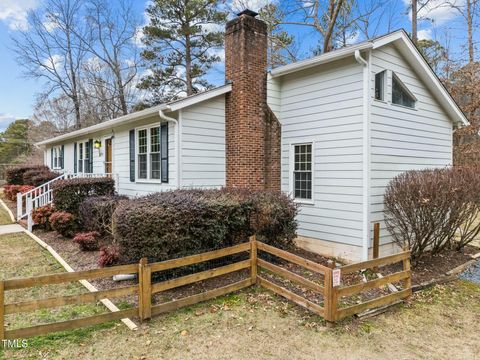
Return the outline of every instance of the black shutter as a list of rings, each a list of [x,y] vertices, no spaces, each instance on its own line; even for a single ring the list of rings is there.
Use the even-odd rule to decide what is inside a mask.
[[[88,170],[86,169],[87,172],[92,173],[93,173],[93,139],[89,139],[88,143],[89,151],[89,158],[88,160],[89,164],[89,168]]]
[[[54,151],[52,146],[51,151],[51,161],[50,168],[53,169],[54,167]]]
[[[63,144],[61,147],[61,163],[60,165],[63,170],[64,168],[64,153],[65,147]]]
[[[77,165],[78,167],[77,161],[78,163],[77,156],[77,144],[75,141],[74,146],[74,173],[77,173]]]
[[[168,174],[168,124],[162,124],[161,127],[160,131],[161,143],[161,181],[167,183],[168,183],[169,179]]]
[[[131,182],[135,182],[135,130],[130,130],[129,135],[129,144],[130,164],[130,180]]]

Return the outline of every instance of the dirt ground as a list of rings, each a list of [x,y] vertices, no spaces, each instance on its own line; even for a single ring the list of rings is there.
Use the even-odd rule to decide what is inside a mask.
[[[184,359],[353,359],[480,359],[480,286],[464,281],[457,281],[447,285],[439,286],[417,293],[408,303],[393,308],[384,314],[370,319],[349,319],[332,328],[327,328],[321,318],[312,315],[287,301],[257,287],[155,318],[141,326],[138,331],[132,332],[120,323],[111,323],[98,327],[55,334],[29,339],[27,348],[0,352],[0,358],[13,359]],[[32,241],[16,235],[0,237],[0,277],[24,276],[61,270],[49,255]]]

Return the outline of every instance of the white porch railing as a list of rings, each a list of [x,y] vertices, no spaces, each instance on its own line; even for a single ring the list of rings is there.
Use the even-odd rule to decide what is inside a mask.
[[[44,206],[53,203],[53,194],[52,185],[55,181],[76,178],[88,178],[113,177],[117,185],[119,180],[115,178],[113,174],[99,173],[65,173],[27,192],[23,193],[17,193],[17,221],[27,217],[27,226],[29,231],[31,231],[33,227],[32,211],[36,208]]]

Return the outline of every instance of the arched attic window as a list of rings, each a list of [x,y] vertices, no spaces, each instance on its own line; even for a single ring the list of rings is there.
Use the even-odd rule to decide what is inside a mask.
[[[394,104],[403,106],[411,108],[415,108],[415,104],[417,99],[415,97],[406,86],[398,77],[395,73],[392,73],[392,103]]]

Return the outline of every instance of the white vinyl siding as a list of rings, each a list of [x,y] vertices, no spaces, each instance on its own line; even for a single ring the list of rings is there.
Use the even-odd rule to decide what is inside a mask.
[[[181,169],[182,173],[181,180],[181,186],[184,188],[218,188],[224,186],[226,177],[225,170],[225,96],[223,95],[181,110],[180,120],[181,126],[181,160],[182,158]]]
[[[396,49],[391,45],[374,50],[372,54],[372,76],[380,71],[385,70],[387,75],[385,102],[372,101],[371,114],[371,223],[380,222],[381,234],[381,244],[391,243],[392,239],[385,227],[383,220],[383,197],[385,188],[391,179],[402,172],[415,169],[439,168],[452,164],[452,123],[439,103],[421,81],[413,69]],[[397,75],[416,99],[415,108],[413,109],[392,104],[392,80],[393,72]],[[372,90],[375,82],[371,82]]]
[[[311,204],[301,204],[298,220],[298,235],[316,239],[357,246],[360,252],[362,241],[362,110],[363,98],[362,67],[354,61],[353,56],[351,58],[312,68],[283,77],[277,86],[280,86],[280,102],[273,96],[269,96],[269,101],[275,101],[270,106],[275,109],[282,126],[282,190],[291,193],[293,188],[291,160],[293,144],[313,143],[313,190]]]

